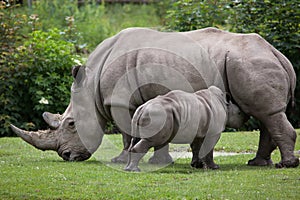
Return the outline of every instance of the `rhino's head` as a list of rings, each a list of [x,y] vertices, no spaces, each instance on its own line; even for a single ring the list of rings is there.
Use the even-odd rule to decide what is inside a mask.
[[[18,128],[13,125],[11,125],[12,130],[19,136],[24,140],[35,147],[41,150],[53,150],[57,152],[60,157],[67,161],[82,161],[88,159],[92,154],[86,149],[81,140],[76,130],[74,118],[72,116],[71,107],[69,106],[63,115],[58,114],[54,114],[46,112],[43,115],[44,120],[48,123],[51,128],[47,130],[31,131],[25,131]]]
[[[238,106],[234,104],[230,101],[228,101],[227,109],[228,115],[226,126],[231,128],[235,128],[236,129],[242,127],[243,125],[249,118],[245,113],[240,110]]]
[[[238,106],[231,101],[231,96],[229,93],[225,93],[218,88],[214,86],[210,86],[208,89],[211,93],[215,94],[220,100],[222,102],[226,105],[227,111],[227,119],[226,126],[228,127],[238,129],[236,128],[241,128],[243,125],[249,118]]]

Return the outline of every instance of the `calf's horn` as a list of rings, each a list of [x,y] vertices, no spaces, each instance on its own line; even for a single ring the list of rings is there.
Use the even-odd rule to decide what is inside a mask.
[[[14,133],[15,133],[25,141],[28,143],[41,150],[53,150],[57,151],[58,147],[57,146],[58,142],[56,136],[55,131],[51,130],[46,130],[32,131],[28,131],[22,130],[11,124],[10,126]]]

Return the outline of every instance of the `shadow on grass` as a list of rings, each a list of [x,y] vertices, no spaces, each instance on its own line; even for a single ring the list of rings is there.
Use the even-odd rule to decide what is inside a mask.
[[[223,163],[219,163],[220,169],[216,170],[206,169],[200,169],[192,168],[190,165],[190,160],[186,159],[174,163],[164,167],[160,168],[159,169],[159,165],[153,165],[145,163],[141,163],[149,168],[154,167],[152,168],[157,168],[157,170],[142,171],[142,172],[147,173],[159,173],[168,174],[175,173],[186,174],[197,173],[212,172],[212,173],[220,171],[235,171],[233,170],[242,171],[247,171],[266,170],[275,169],[275,165],[267,166],[250,166],[245,163],[237,162],[227,163],[221,164]],[[107,162],[92,159],[87,161],[81,162],[82,163],[89,165],[96,165],[102,167],[104,166],[120,172],[129,173],[122,170],[126,164],[122,163],[114,163],[106,161]],[[66,162],[64,161],[55,161],[58,162]]]
[[[192,168],[190,165],[191,159],[180,159],[176,160],[174,164],[171,164],[167,166],[161,167],[161,169],[159,165],[151,165],[146,162],[142,162],[141,164],[143,173],[157,173],[168,174],[177,173],[181,174],[204,173],[213,173],[221,171],[252,171],[261,170],[259,171],[266,170],[275,169],[275,165],[269,166],[250,166],[245,163],[252,155],[248,155],[244,156],[240,155],[238,156],[218,157],[215,162],[220,165],[220,169],[216,170],[204,169],[200,169]],[[61,159],[56,159],[46,158],[43,162],[62,164],[67,164],[65,165],[77,163],[81,165],[93,166],[106,167],[116,171],[127,173],[129,173],[122,170],[126,164],[122,163],[114,163],[107,161],[96,160],[96,159],[92,157],[89,160],[80,162],[71,162],[65,161]],[[155,170],[151,170],[151,168],[158,168]],[[147,171],[143,170],[144,167]],[[36,161],[39,162],[41,161]]]
[[[188,164],[178,163],[177,165],[176,163],[167,167],[154,172],[152,173],[167,173],[165,174],[174,173],[188,174],[195,173],[210,172],[212,173],[220,171],[236,171],[234,170],[241,171],[247,171],[266,170],[275,169],[275,167],[274,165],[270,166],[250,166],[245,164],[239,163],[226,164],[222,164],[220,165],[220,169],[214,170],[208,169],[204,169],[200,168],[200,169],[193,168]]]

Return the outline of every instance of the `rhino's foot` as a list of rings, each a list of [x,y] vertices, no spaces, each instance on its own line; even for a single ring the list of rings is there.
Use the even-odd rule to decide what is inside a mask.
[[[200,160],[195,160],[191,162],[191,166],[195,168],[197,168],[210,169],[215,170],[220,168],[219,165],[215,164],[214,162],[206,163]]]
[[[295,157],[293,160],[282,161],[278,163],[275,164],[275,167],[278,168],[294,168],[298,166],[299,166],[299,159]]]
[[[193,168],[203,168],[204,166],[202,161],[200,160],[192,160],[191,165]]]
[[[141,171],[137,166],[133,167],[128,166],[124,168],[125,171],[132,172],[140,172]]]
[[[218,165],[214,163],[212,164],[204,164],[204,168],[203,166],[204,169],[209,169],[216,170],[220,168],[219,165]]]
[[[272,160],[271,159],[267,159],[256,157],[253,159],[248,161],[248,165],[251,166],[269,166],[273,164]]]
[[[123,150],[120,155],[116,157],[111,159],[111,162],[116,163],[127,163],[128,161],[128,152],[129,151]]]
[[[203,162],[203,169],[209,169],[216,170],[220,168],[218,164],[217,166],[216,162],[215,164],[214,161],[210,161],[208,162]]]
[[[172,158],[169,154],[163,155],[161,154],[158,156],[154,154],[152,157],[151,156],[148,162],[150,164],[174,164],[174,162]]]

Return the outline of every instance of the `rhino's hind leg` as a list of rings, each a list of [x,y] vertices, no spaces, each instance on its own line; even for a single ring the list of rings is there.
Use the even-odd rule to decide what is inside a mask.
[[[133,140],[132,139],[132,143],[129,149],[129,157],[128,162],[125,168],[124,169],[125,171],[140,172],[140,170],[138,166],[139,162],[143,156],[147,153],[150,147],[149,142],[143,139],[136,144],[135,145]]]
[[[281,161],[275,165],[278,168],[287,167],[297,167],[299,164],[299,159],[295,157],[294,153],[294,149],[296,140],[296,133],[294,129],[290,123],[287,119],[285,113],[281,112],[279,113],[271,115],[273,116],[268,116],[263,122],[267,128],[269,133],[270,133],[273,140],[275,141],[278,146],[281,153]]]
[[[258,151],[257,152],[256,157],[251,160],[248,161],[248,165],[253,166],[265,166],[272,165],[273,163],[271,159],[271,154],[275,149],[277,146],[273,139],[272,139],[270,134],[263,124],[261,124],[260,129],[260,135]]]
[[[170,164],[174,163],[172,158],[170,154],[169,153],[169,146],[168,144],[166,145],[165,146],[161,148],[156,148],[155,146],[154,151],[154,153],[152,157],[151,156],[148,162],[150,164]]]

